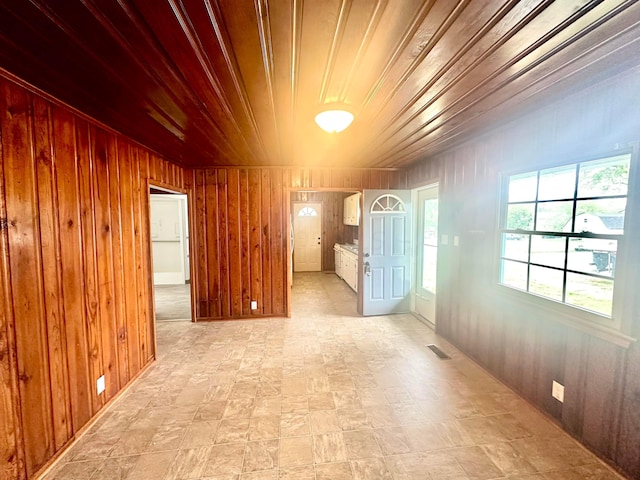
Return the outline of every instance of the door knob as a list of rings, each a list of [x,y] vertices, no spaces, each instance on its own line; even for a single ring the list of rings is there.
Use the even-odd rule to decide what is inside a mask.
[[[370,263],[368,262],[364,262],[364,274],[368,276],[370,276],[371,272]]]

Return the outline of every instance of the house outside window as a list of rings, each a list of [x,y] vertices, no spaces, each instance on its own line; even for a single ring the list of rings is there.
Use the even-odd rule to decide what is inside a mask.
[[[617,257],[623,237],[631,154],[626,154],[510,175],[504,178],[501,218],[499,280],[501,285],[606,317],[613,317]]]

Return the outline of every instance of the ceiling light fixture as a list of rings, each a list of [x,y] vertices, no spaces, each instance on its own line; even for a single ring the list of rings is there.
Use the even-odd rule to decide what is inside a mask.
[[[342,131],[349,127],[354,118],[354,114],[345,109],[346,105],[325,105],[329,108],[315,115],[315,121],[322,130],[331,133],[337,133]]]

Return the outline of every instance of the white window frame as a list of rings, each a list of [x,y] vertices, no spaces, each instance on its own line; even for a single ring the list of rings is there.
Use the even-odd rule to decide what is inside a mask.
[[[500,179],[499,215],[496,236],[495,284],[500,291],[510,297],[533,305],[550,313],[561,322],[570,324],[582,330],[626,347],[635,340],[622,333],[625,329],[622,320],[622,301],[619,288],[615,286],[616,278],[626,276],[617,271],[613,278],[614,285],[611,317],[586,309],[505,285],[501,283],[503,233],[526,233],[520,230],[510,230],[506,228],[508,201],[508,188],[509,178],[514,175],[539,172],[551,168],[567,165],[587,163],[591,161],[624,155],[630,155],[629,183],[626,196],[627,202],[624,233],[614,238],[618,241],[617,250],[617,270],[626,268],[625,261],[628,248],[626,240],[633,234],[629,229],[630,211],[638,200],[634,190],[636,172],[637,154],[634,148],[604,153],[597,155],[559,162],[540,164],[533,167],[503,172]],[[543,232],[551,233],[555,236],[577,238],[608,238],[612,235],[603,235],[557,232]],[[566,285],[567,265],[565,261],[564,271],[563,289]],[[574,207],[571,221],[575,221],[576,211]],[[540,234],[535,230],[529,230],[526,234]],[[576,202],[576,192],[572,201]],[[526,263],[530,265],[530,256]]]

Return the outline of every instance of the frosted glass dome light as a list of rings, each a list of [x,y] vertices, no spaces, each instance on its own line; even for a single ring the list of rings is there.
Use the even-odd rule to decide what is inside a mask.
[[[352,123],[354,116],[351,112],[339,109],[331,109],[318,113],[315,117],[315,121],[322,130],[331,133],[336,133],[345,130]]]

